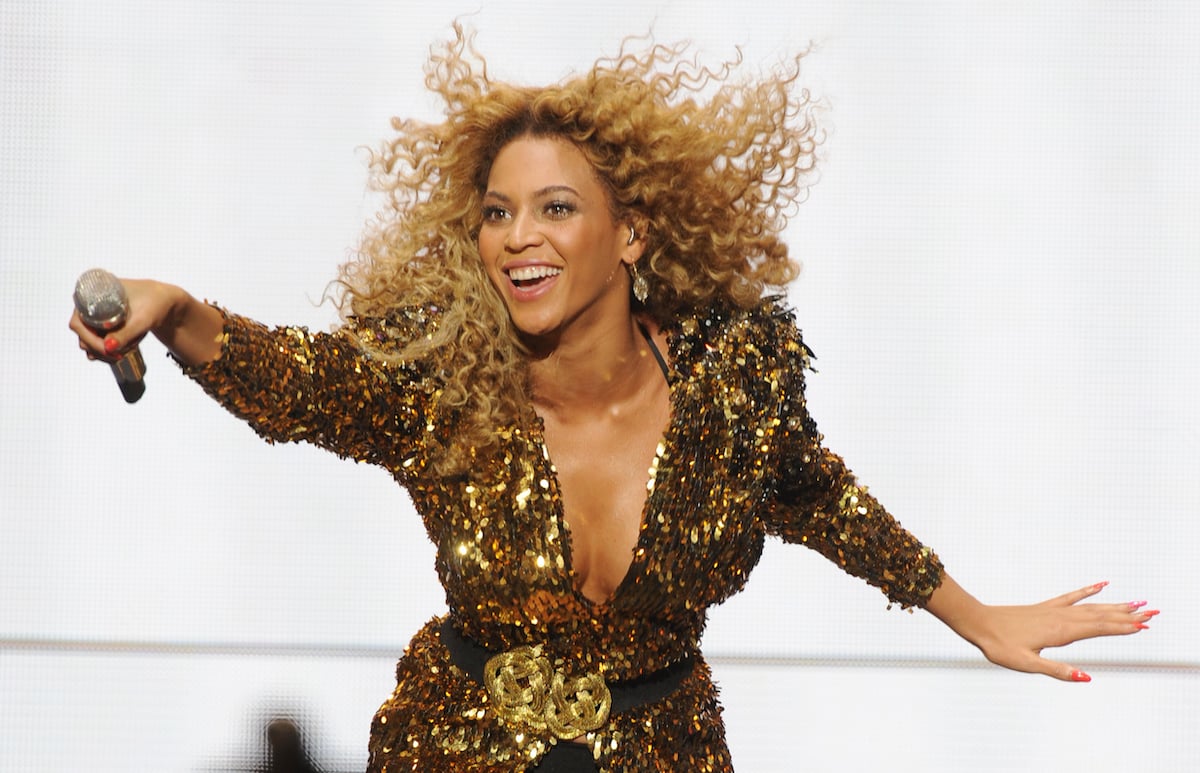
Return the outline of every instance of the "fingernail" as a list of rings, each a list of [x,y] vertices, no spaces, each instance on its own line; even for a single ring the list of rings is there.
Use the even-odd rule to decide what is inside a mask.
[[[1070,675],[1070,679],[1075,682],[1090,682],[1092,677],[1080,670],[1073,670]]]
[[[104,345],[105,352],[110,355],[115,354],[119,349],[119,344],[116,338],[110,336],[105,338]]]
[[[1102,589],[1108,585],[1110,581],[1104,581],[1096,583],[1092,586],[1092,590],[1098,591]]]
[[[1149,602],[1142,600],[1144,601],[1133,601],[1129,602],[1130,609],[1138,609],[1146,605]]]
[[[1152,617],[1160,614],[1160,610],[1147,610],[1140,613],[1148,617]]]
[[[1138,630],[1148,630],[1149,626],[1143,623],[1137,623],[1136,626]]]

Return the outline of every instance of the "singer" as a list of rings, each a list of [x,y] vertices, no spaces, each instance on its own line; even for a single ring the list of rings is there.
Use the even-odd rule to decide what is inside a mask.
[[[397,667],[396,687],[373,719],[369,771],[732,771],[716,691],[699,645],[708,610],[743,587],[768,535],[816,549],[845,571],[878,587],[895,605],[925,608],[999,666],[1081,683],[1090,678],[1072,665],[1042,658],[1042,649],[1096,636],[1134,634],[1157,613],[1136,603],[1082,603],[1105,586],[1100,582],[1027,607],[979,603],[951,578],[934,552],[901,527],[823,443],[805,403],[804,379],[811,355],[789,311],[775,294],[799,273],[782,238],[788,212],[809,183],[819,139],[809,95],[797,86],[799,63],[758,81],[734,81],[735,63],[709,70],[691,63],[684,46],[630,50],[552,86],[532,89],[491,81],[467,34],[456,26],[454,39],[435,51],[427,68],[427,84],[445,103],[444,121],[395,120],[395,136],[373,156],[374,179],[388,202],[338,279],[344,322],[333,334],[263,326],[158,281],[123,280],[130,306],[122,327],[98,334],[74,314],[71,325],[89,356],[110,362],[153,333],[201,387],[270,442],[305,441],[385,468],[408,490],[436,548],[436,564],[450,610],[418,631]]]

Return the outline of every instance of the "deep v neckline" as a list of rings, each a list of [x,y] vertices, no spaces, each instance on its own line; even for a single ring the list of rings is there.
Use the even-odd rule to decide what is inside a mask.
[[[544,418],[534,413],[532,438],[538,446],[546,468],[546,480],[552,503],[552,517],[560,538],[559,543],[565,580],[571,595],[587,608],[593,610],[611,608],[621,597],[625,587],[635,581],[638,572],[642,570],[651,551],[652,532],[657,524],[652,516],[660,486],[659,473],[660,464],[672,442],[678,413],[676,403],[676,379],[672,378],[670,368],[646,327],[639,321],[637,325],[662,372],[668,388],[668,418],[664,429],[658,440],[647,472],[646,491],[639,516],[637,537],[632,547],[629,563],[621,579],[605,599],[598,601],[584,594],[574,569],[572,535],[566,520],[560,478],[546,443]],[[670,334],[668,334],[668,351],[675,360]]]

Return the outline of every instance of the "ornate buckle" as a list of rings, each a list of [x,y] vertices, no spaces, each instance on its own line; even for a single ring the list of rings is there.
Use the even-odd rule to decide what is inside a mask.
[[[610,692],[602,676],[591,672],[569,679],[554,667],[539,646],[523,646],[491,657],[484,667],[484,682],[496,712],[504,721],[525,725],[538,730],[549,730],[557,739],[570,740],[602,727],[609,715],[612,703]]]

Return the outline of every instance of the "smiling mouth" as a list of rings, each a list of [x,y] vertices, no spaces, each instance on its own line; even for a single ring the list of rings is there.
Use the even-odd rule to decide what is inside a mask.
[[[511,281],[517,288],[530,288],[562,273],[562,268],[547,266],[526,266],[510,269],[507,273]]]

